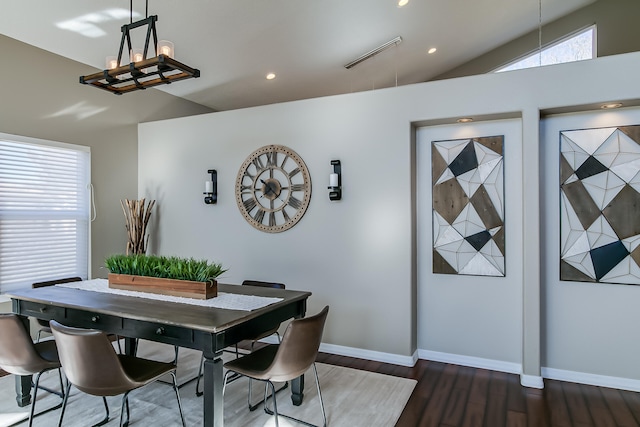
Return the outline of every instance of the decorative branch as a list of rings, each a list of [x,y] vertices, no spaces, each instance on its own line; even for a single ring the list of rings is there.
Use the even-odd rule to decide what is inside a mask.
[[[133,200],[125,199],[125,201],[120,200],[125,219],[125,223],[128,240],[126,250],[126,254],[145,254],[148,243],[149,235],[145,237],[147,227],[153,208],[155,204],[155,200],[151,200],[147,205],[145,198],[138,200]]]

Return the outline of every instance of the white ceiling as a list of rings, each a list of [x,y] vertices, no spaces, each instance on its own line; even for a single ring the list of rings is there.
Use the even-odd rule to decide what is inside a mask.
[[[538,29],[539,0],[410,0],[409,4],[399,9],[396,0],[194,0],[185,1],[149,0],[149,15],[158,15],[157,29],[158,38],[174,41],[177,60],[201,71],[201,77],[160,87],[165,91],[217,110],[226,110],[280,102],[426,81],[526,33]],[[0,33],[10,37],[103,70],[106,56],[118,54],[122,24],[129,23],[130,2],[126,0],[21,0],[4,3],[0,19]],[[551,21],[591,3],[595,0],[542,0],[542,23]],[[404,42],[349,70],[344,68],[345,63],[400,35]],[[134,0],[133,7],[139,18],[145,18],[145,0]],[[276,79],[269,81],[264,78],[268,72],[277,73]],[[144,35],[134,32],[134,40],[144,39]],[[433,55],[425,53],[432,47],[439,49]]]

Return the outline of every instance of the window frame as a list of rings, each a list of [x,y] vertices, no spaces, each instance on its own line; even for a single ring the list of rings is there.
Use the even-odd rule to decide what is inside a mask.
[[[591,31],[592,33],[592,38],[591,42],[592,46],[592,56],[590,59],[594,59],[598,57],[597,50],[597,27],[596,23],[591,25],[578,29],[542,46],[541,52],[543,53],[571,39]],[[491,70],[490,73],[498,73],[526,69],[535,68],[548,65],[556,65],[560,63],[552,64],[541,64],[510,70],[504,70],[507,68],[517,63],[539,55],[541,50],[537,48],[514,59]],[[561,62],[562,63],[570,63],[588,59],[582,59],[580,60]]]
[[[4,133],[0,133],[0,140],[11,143],[32,146],[56,148],[63,150],[70,150],[85,156],[83,160],[83,167],[86,168],[85,173],[82,177],[77,178],[86,180],[83,182],[77,182],[78,187],[86,187],[87,191],[80,203],[85,208],[81,211],[83,220],[86,220],[86,241],[82,243],[86,246],[86,258],[84,262],[86,269],[80,276],[84,278],[90,278],[92,273],[91,270],[91,226],[92,218],[91,211],[92,201],[91,170],[91,148],[87,146],[67,143],[24,136]],[[25,284],[18,288],[13,286],[8,289],[0,283],[0,302],[7,299],[4,294],[13,290],[26,288]],[[38,278],[33,280],[33,282],[42,281]],[[55,214],[48,218],[56,218]],[[0,216],[4,215],[0,209]]]

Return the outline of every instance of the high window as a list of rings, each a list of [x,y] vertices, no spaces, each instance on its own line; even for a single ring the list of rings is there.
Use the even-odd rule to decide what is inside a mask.
[[[596,27],[592,26],[586,29],[568,36],[557,41],[551,45],[539,51],[534,52],[507,65],[494,70],[494,72],[501,72],[542,66],[596,58]]]
[[[31,286],[35,282],[73,276],[88,277],[90,214],[90,149],[86,147],[0,134],[0,294]]]

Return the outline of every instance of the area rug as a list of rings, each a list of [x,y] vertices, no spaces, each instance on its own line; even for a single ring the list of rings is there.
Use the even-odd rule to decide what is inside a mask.
[[[412,380],[331,365],[318,363],[317,367],[329,426],[374,426],[385,427],[394,426],[413,390],[416,382]],[[163,427],[180,425],[176,399],[170,386],[162,383],[155,383],[130,393],[131,420],[129,425]],[[228,384],[224,398],[224,424],[228,427],[261,427],[275,425],[272,418],[261,409],[251,412],[247,408],[248,379],[242,378]],[[86,427],[101,420],[104,414],[102,398],[85,395],[73,387],[65,413],[63,426],[74,427]],[[278,393],[278,411],[287,414],[322,426],[322,417],[313,374],[311,369],[305,376],[304,403],[298,407],[292,405],[288,389]],[[28,408],[19,408],[15,401],[14,376],[0,377],[0,427],[9,426],[26,417]],[[186,423],[189,427],[202,425],[203,398],[195,395],[195,380],[187,383],[179,390]],[[178,382],[182,383],[196,376],[200,359],[200,352],[180,348],[178,366]],[[166,361],[173,360],[173,347],[144,341],[140,343],[139,356]],[[52,407],[61,402],[59,397],[39,390],[36,412]],[[33,427],[48,427],[57,425],[60,410],[55,410],[35,418]],[[118,426],[121,400],[118,396],[108,399],[110,414],[109,426]],[[42,375],[42,384],[55,389],[59,388],[57,371]],[[253,399],[259,399],[265,387],[253,380]],[[302,425],[280,417],[280,426],[285,427]]]

